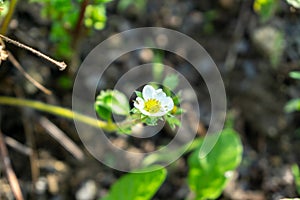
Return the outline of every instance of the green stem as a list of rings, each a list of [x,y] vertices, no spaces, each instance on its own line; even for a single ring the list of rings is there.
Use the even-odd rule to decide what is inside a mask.
[[[94,127],[101,128],[109,132],[113,132],[118,130],[118,126],[114,123],[109,123],[99,120],[93,118],[73,111],[69,109],[60,107],[58,106],[51,105],[37,101],[29,100],[18,98],[2,96],[0,96],[0,104],[5,105],[16,106],[27,107],[35,109],[41,111],[52,114],[62,117],[70,119],[75,119],[86,124],[90,125]]]
[[[15,10],[15,8],[18,2],[18,0],[11,0],[9,7],[9,9],[7,15],[6,15],[1,27],[0,32],[1,34],[5,35],[7,31],[8,27],[12,17]]]

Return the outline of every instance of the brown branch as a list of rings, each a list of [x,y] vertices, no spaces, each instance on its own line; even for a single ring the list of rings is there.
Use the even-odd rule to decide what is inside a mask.
[[[76,71],[77,68],[78,70],[78,66],[80,62],[79,57],[79,51],[78,51],[80,44],[80,42],[82,38],[83,30],[82,30],[85,14],[86,9],[89,3],[89,0],[83,0],[80,5],[80,9],[76,23],[72,31],[72,42],[71,47],[72,47],[74,51],[73,51],[71,59],[70,66],[68,70],[68,71],[72,77]]]
[[[5,143],[12,148],[13,148],[20,153],[26,155],[26,156],[30,156],[32,154],[33,150],[31,148],[24,145],[18,141],[13,138],[12,138],[8,136],[4,136]]]
[[[60,62],[56,60],[53,59],[37,50],[34,49],[19,42],[11,39],[1,34],[0,33],[0,37],[7,42],[11,43],[19,47],[27,50],[38,56],[39,56],[48,61],[58,66],[59,70],[64,70],[67,66],[64,62]]]
[[[242,1],[242,4],[240,9],[239,14],[237,18],[238,19],[237,23],[233,32],[233,39],[232,44],[229,48],[229,50],[226,56],[225,63],[224,61],[224,66],[227,71],[229,71],[233,69],[236,63],[238,57],[236,50],[236,44],[240,41],[242,37],[245,32],[246,26],[250,23],[248,22],[251,18],[251,13],[249,9],[252,1],[246,0],[247,1]]]
[[[10,52],[8,52],[8,58],[13,65],[23,74],[25,78],[29,81],[35,86],[43,92],[48,95],[50,95],[53,93],[48,89],[46,88],[38,82],[27,73],[20,64]]]
[[[4,142],[4,140],[2,132],[0,130],[0,157],[2,160],[3,164],[7,177],[9,183],[11,187],[13,193],[16,199],[17,200],[22,200],[24,199],[22,194],[18,180],[12,168],[11,163],[6,146]]]
[[[89,0],[83,0],[80,7],[80,10],[77,22],[76,23],[75,27],[73,31],[73,47],[76,47],[78,42],[78,38],[79,38],[81,32],[81,28],[83,23],[86,7],[88,6],[89,2]]]
[[[39,120],[40,124],[49,134],[52,137],[58,142],[69,152],[78,160],[81,161],[84,159],[84,154],[80,148],[68,137],[65,133],[54,124],[46,118],[45,117],[41,117]]]

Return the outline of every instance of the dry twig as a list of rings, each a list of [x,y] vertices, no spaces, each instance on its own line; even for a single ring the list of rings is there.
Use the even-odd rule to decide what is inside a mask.
[[[25,71],[21,65],[9,51],[8,53],[8,58],[11,63],[23,74],[25,78],[29,81],[35,86],[39,89],[46,94],[50,95],[53,93],[48,89],[46,88],[38,82],[33,78]]]
[[[230,46],[224,63],[225,69],[229,71],[233,69],[236,63],[237,57],[236,47],[237,43],[241,40],[242,37],[245,32],[246,26],[249,24],[245,22],[248,21],[251,17],[251,13],[249,9],[250,6],[251,8],[251,2],[253,1],[245,0],[247,1],[243,1],[241,6],[239,14],[237,19],[238,19],[236,26],[233,33],[233,41],[231,46]]]
[[[13,138],[12,138],[8,136],[4,136],[5,143],[12,148],[13,148],[20,153],[25,154],[23,155],[30,156],[32,153],[32,149],[24,145]]]
[[[24,199],[22,194],[18,180],[12,168],[11,163],[6,146],[4,142],[4,138],[2,133],[0,130],[0,157],[2,160],[5,172],[6,172],[7,178],[8,180],[16,200],[22,200]]]
[[[54,124],[46,118],[45,117],[41,117],[39,121],[42,127],[46,128],[45,129],[49,134],[51,136],[57,141],[68,151],[77,159],[81,161],[84,159],[84,154],[78,146],[60,129]]]
[[[67,66],[64,62],[60,62],[51,58],[48,56],[44,54],[39,51],[32,48],[17,41],[11,39],[1,34],[0,33],[0,37],[7,42],[11,43],[19,47],[27,50],[33,53],[38,56],[39,56],[52,63],[58,66],[59,70],[64,70]]]

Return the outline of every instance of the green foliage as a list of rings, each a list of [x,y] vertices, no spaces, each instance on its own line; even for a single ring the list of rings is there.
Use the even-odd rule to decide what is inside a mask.
[[[265,22],[269,20],[274,14],[278,6],[278,4],[277,0],[255,0],[253,6],[254,9],[256,13],[258,13],[260,18],[262,22]]]
[[[218,12],[215,10],[211,10],[204,12],[204,20],[203,29],[204,33],[208,35],[212,34],[215,30],[214,23],[213,25],[214,19],[215,21],[218,16]]]
[[[67,90],[68,89],[72,89],[73,85],[73,80],[69,77],[65,75],[63,75],[59,77],[58,82],[59,86],[63,89]]]
[[[291,168],[294,178],[297,192],[300,196],[300,172],[299,168],[297,164],[293,164]]]
[[[143,96],[142,97],[142,92],[139,91],[135,91],[135,92],[137,96],[138,97],[142,98]]]
[[[143,164],[144,166],[148,166],[152,164],[159,163],[169,162],[178,157],[178,155],[183,155],[181,154],[192,152],[188,159],[189,170],[188,175],[188,183],[190,188],[195,195],[195,199],[214,199],[218,197],[221,193],[225,187],[231,176],[233,172],[240,163],[242,158],[242,154],[243,148],[239,136],[233,129],[229,128],[224,130],[223,130],[217,142],[211,152],[204,158],[199,159],[199,152],[201,147],[203,143],[204,138],[198,138],[191,142],[181,147],[167,155],[156,153],[150,155],[144,159]]]
[[[175,151],[173,151],[168,154],[154,153],[147,156],[143,161],[143,166],[148,166],[152,165],[156,163],[169,163],[175,159],[178,158],[178,155],[183,155],[184,153],[188,153],[198,148],[203,142],[203,138],[197,138],[192,141],[186,144],[179,148]]]
[[[300,0],[286,0],[288,4],[289,4],[296,8],[300,9]]]
[[[3,1],[5,2],[1,1],[0,2],[1,9],[0,12],[0,17],[1,21],[3,17],[4,19],[4,16],[6,16],[8,12],[9,8],[9,7],[10,2],[8,1]]]
[[[160,167],[154,171],[151,170],[158,168],[158,167],[153,168],[145,169],[141,172],[137,173],[131,173],[124,176],[117,181],[111,188],[109,194],[105,197],[101,200],[148,200],[152,198],[164,181],[167,175],[166,169]]]
[[[273,47],[273,51],[271,51],[270,57],[270,61],[273,67],[279,66],[278,65],[279,63],[283,53],[285,45],[285,41],[284,34],[282,31],[277,31],[275,37]]]
[[[242,158],[242,154],[243,148],[239,137],[237,133],[231,129],[225,129],[221,134],[217,142],[214,147],[208,155],[204,158],[199,158],[200,147],[189,156],[188,160],[189,168],[188,178],[188,182],[190,189],[194,192],[196,200],[205,199],[214,199],[218,197],[221,193],[225,187],[232,173],[240,163]]]
[[[289,75],[291,78],[298,79],[300,80],[300,72],[292,71],[294,72],[290,72]]]
[[[171,74],[167,76],[166,76],[164,80],[163,81],[163,86],[168,88],[169,90],[173,90],[177,87],[179,83],[179,79],[177,75],[175,74]]]
[[[288,113],[296,111],[300,111],[300,98],[296,98],[291,100],[285,105],[284,109],[286,113],[287,111]],[[297,79],[300,79],[300,72],[293,71],[295,72],[290,72],[289,75],[291,78]]]
[[[149,126],[153,126],[157,125],[157,121],[162,118],[152,117],[148,117],[150,116],[146,117],[142,115],[142,120],[141,121]]]
[[[31,2],[38,2],[43,4],[41,14],[43,17],[48,18],[52,21],[52,25],[51,29],[50,36],[51,41],[57,45],[56,50],[57,56],[65,57],[66,58],[70,58],[72,54],[72,47],[71,45],[74,39],[75,32],[76,24],[78,23],[82,0],[71,1],[59,0],[31,0]],[[109,0],[97,0],[87,6],[84,15],[84,25],[88,28],[94,28],[98,30],[104,29],[106,18],[105,3],[109,2]]]
[[[279,29],[275,28],[271,26],[264,26],[255,30],[252,35],[252,39],[255,45],[262,54],[268,58],[272,66],[273,67],[277,67],[282,57],[285,47],[286,43],[285,42],[285,35],[283,31]]]
[[[300,98],[295,98],[297,99],[293,99],[291,100],[286,104],[284,108],[285,112],[289,112],[288,113],[296,111],[300,111]]]
[[[175,110],[176,114],[175,112],[176,116],[177,114],[181,114],[182,112],[182,110],[178,108],[179,104],[180,105],[182,97],[181,94],[182,96],[182,91],[179,91],[177,94],[172,96],[173,102],[174,100],[174,105],[178,106],[177,107],[176,111]]]
[[[106,91],[101,91],[100,95],[97,96],[95,104],[95,109],[100,118],[101,118],[108,121],[112,119],[111,118],[112,113],[119,115],[125,115],[125,116],[129,115],[129,103],[126,96],[122,93],[116,90],[108,90]]]
[[[180,126],[181,125],[181,121],[174,116],[170,114],[169,114],[164,117],[167,122],[172,130],[175,130],[175,128]]]
[[[134,6],[136,9],[138,13],[142,13],[145,9],[146,8],[147,0],[120,0],[118,4],[118,8],[117,8],[119,12],[123,12],[130,6]]]
[[[104,4],[101,4],[97,5],[88,5],[86,9],[84,22],[86,27],[91,28],[95,28],[93,29],[99,30],[103,29],[105,27],[106,19],[106,8]]]
[[[159,51],[154,51],[153,64],[152,70],[153,78],[155,82],[160,82],[162,79],[164,67],[163,64],[163,52]]]

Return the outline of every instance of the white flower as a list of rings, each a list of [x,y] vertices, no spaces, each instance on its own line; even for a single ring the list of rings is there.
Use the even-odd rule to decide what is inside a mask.
[[[139,97],[138,96],[134,102],[134,105],[142,114],[153,117],[159,117],[163,116],[173,109],[174,105],[174,103],[171,97],[166,96],[166,94],[160,89],[155,90],[152,86],[148,85],[147,85],[143,88],[142,92],[142,96],[143,98]]]

